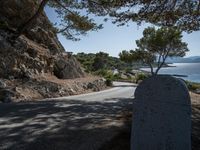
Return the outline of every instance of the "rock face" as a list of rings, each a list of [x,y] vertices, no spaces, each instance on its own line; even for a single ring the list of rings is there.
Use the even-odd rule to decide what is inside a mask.
[[[84,72],[83,72],[81,67],[77,67],[77,65],[80,66],[79,62],[73,57],[68,53],[69,54],[62,55],[58,57],[60,58],[55,61],[54,70],[54,74],[59,78],[64,79],[75,78],[79,77],[79,78],[84,76]]]
[[[24,75],[27,76],[45,72],[54,73],[54,68],[56,68],[56,75],[60,78],[65,79],[72,78],[83,77],[84,75],[79,63],[73,57],[69,57],[65,54],[64,49],[58,40],[55,30],[46,16],[44,12],[43,12],[28,30],[16,41],[15,45],[12,45],[4,39],[11,34],[1,29],[0,33],[0,57],[2,64],[1,69],[1,73],[0,77],[10,75],[14,75],[14,77],[20,76],[20,77]],[[37,10],[41,0],[35,0],[37,1],[29,0],[22,0],[18,1],[14,0],[7,0],[1,2],[0,11],[0,18],[1,26],[7,26],[8,29],[12,29],[14,30],[28,20]],[[70,66],[73,70],[70,75],[62,75],[69,71]],[[65,64],[65,67],[59,67]]]
[[[48,48],[45,48],[37,43],[29,39],[25,36],[24,35],[19,38],[14,45],[12,45],[4,38],[9,34],[2,30],[0,30],[0,62],[1,60],[0,69],[0,78],[31,78],[37,76],[41,74],[48,73],[56,76],[59,78],[64,79],[68,79],[84,77],[84,72],[83,72],[81,67],[77,60],[72,56],[69,56],[68,53],[64,52],[60,52],[56,54],[53,55]]]
[[[191,150],[191,104],[189,94],[185,84],[181,81],[172,77],[168,76],[154,76],[143,81],[137,88],[135,92],[135,101],[134,106],[133,121],[131,143],[131,150]]]
[[[8,0],[4,1],[1,1],[0,12],[0,23],[5,25],[14,30],[18,27],[24,23],[31,17],[32,17],[37,10],[41,0]],[[30,39],[39,44],[43,45],[47,48],[53,53],[64,52],[64,49],[58,40],[56,35],[55,30],[52,26],[52,25],[46,16],[44,11],[27,31],[25,31],[25,35]]]
[[[44,12],[39,16],[33,25],[20,36],[14,43],[10,43],[7,37],[12,36],[14,31],[21,25],[27,21],[37,10],[41,0],[8,0],[4,1],[1,1],[0,10],[0,75],[0,79],[4,79],[10,86],[2,88],[4,85],[0,83],[1,90],[0,97],[5,97],[5,95],[12,95],[9,97],[13,97],[13,91],[15,96],[19,98],[24,96],[20,96],[20,91],[23,92],[23,90],[28,91],[25,93],[34,93],[35,98],[42,98],[51,97],[54,95],[59,96],[58,91],[67,92],[62,95],[69,95],[69,90],[61,90],[63,85],[61,81],[57,82],[57,78],[62,79],[70,79],[81,78],[85,77],[85,74],[81,67],[79,63],[71,54],[66,52],[61,44],[58,40],[55,30],[50,22],[46,16]],[[43,89],[42,94],[38,93],[40,86],[45,86],[49,85],[48,90],[46,90],[46,96]],[[75,94],[81,91],[83,90],[76,90]],[[49,91],[55,94],[48,94]],[[18,88],[16,88],[18,83],[19,84]],[[28,86],[30,82],[32,85]],[[29,99],[34,98],[30,96]],[[43,79],[39,78],[43,76]],[[56,81],[52,81],[53,78]]]
[[[44,80],[32,79],[28,80],[24,83],[19,83],[18,81],[14,81],[16,82],[15,87],[12,88],[12,90],[15,94],[16,95],[11,95],[11,101],[17,102],[24,101],[30,101],[40,99],[48,98],[52,98],[66,96],[80,94],[87,92],[98,91],[103,89],[107,87],[106,86],[105,83],[103,79],[95,78],[90,78],[86,77],[88,78],[81,78],[78,80],[72,79],[74,80],[56,80],[53,78],[47,80],[43,79]],[[9,86],[13,83],[9,82],[7,83]],[[0,99],[0,101],[7,102],[3,99]]]

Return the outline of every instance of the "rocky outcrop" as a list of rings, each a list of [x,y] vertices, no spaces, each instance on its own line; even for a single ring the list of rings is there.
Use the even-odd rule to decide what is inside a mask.
[[[11,101],[14,96],[14,100],[21,99],[35,99],[74,94],[82,93],[90,89],[96,91],[102,87],[96,88],[81,84],[83,86],[77,86],[77,88],[69,88],[71,83],[68,84],[64,79],[69,79],[82,78],[86,76],[79,63],[71,54],[66,52],[61,44],[58,40],[55,30],[46,16],[44,12],[40,15],[32,26],[27,30],[12,44],[8,39],[12,36],[14,31],[35,13],[41,1],[41,0],[8,0],[4,1],[1,1],[0,10],[0,78],[2,82],[0,82],[0,101]],[[59,79],[64,81],[58,81]],[[4,82],[6,86],[4,88]],[[65,83],[63,86],[62,82]],[[100,83],[101,81],[96,82]]]
[[[81,67],[78,67],[77,66],[78,63],[78,66],[80,66],[79,62],[73,57],[69,53],[65,53],[65,55],[63,55],[59,56],[57,60],[55,62],[54,69],[54,73],[57,77],[62,79],[65,78],[63,79],[75,78],[79,77],[79,78],[84,76],[85,75]],[[69,61],[66,61],[67,60]]]
[[[0,102],[13,102],[30,101],[48,98],[52,98],[80,94],[88,92],[98,91],[106,88],[106,85],[104,80],[100,78],[94,77],[79,78],[79,80],[74,79],[62,80],[57,79],[53,78],[52,77],[48,79],[43,77],[42,79],[30,79],[25,81],[25,80],[18,79],[10,80],[4,79],[4,81],[1,81],[0,84],[4,86],[3,88],[0,88]]]
[[[12,98],[15,94],[12,90],[8,89],[6,83],[2,80],[0,80],[0,102],[11,102],[12,100]]]
[[[84,77],[84,72],[83,72],[79,63],[74,57],[65,52],[59,53],[53,55],[48,48],[45,48],[37,43],[29,39],[25,36],[22,36],[18,39],[17,40],[14,45],[12,45],[7,41],[5,37],[6,37],[8,33],[2,30],[0,30],[0,62],[1,60],[0,69],[0,77],[5,78],[32,78],[41,74],[48,73],[56,76],[61,79],[68,79]]]
[[[4,1],[1,1],[0,12],[0,24],[1,22],[0,31],[0,61],[2,62],[0,65],[0,77],[7,78],[11,76],[15,78],[20,78],[25,77],[29,78],[35,75],[42,73],[47,73],[54,74],[58,77],[62,79],[75,78],[83,77],[84,73],[76,59],[68,55],[63,51],[65,51],[61,44],[58,40],[55,30],[46,16],[44,12],[39,16],[33,25],[28,28],[20,38],[16,41],[14,45],[8,42],[6,37],[9,37],[12,33],[8,32],[5,27],[3,28],[2,26],[7,26],[7,29],[15,30],[17,28],[29,19],[37,10],[41,0],[31,1],[33,0],[22,0],[18,1],[14,0],[8,0]]]
[[[1,26],[6,26],[10,29],[14,30],[18,27],[23,24],[36,12],[41,1],[42,0],[7,0],[5,1],[1,1],[0,10],[0,22]],[[29,29],[24,32],[25,36],[37,43],[44,46],[44,47],[49,49],[53,54],[61,52],[65,52],[63,47],[58,40],[57,36],[56,35],[56,31],[52,26],[52,25],[48,19],[44,12],[37,18],[37,19]]]
[[[49,50],[42,47],[36,43],[30,40],[26,37],[22,36],[18,39],[14,45],[12,45],[7,41],[5,37],[6,37],[8,33],[4,32],[5,31],[0,30],[0,62],[1,60],[0,69],[0,77],[9,79],[10,78],[31,78],[42,73],[48,72],[51,73],[53,69],[53,58],[50,53]]]

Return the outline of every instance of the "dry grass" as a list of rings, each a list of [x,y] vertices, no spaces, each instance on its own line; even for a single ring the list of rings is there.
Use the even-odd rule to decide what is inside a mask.
[[[118,117],[118,119],[123,121],[125,125],[125,127],[121,129],[121,131],[114,137],[109,141],[102,146],[99,150],[130,150],[130,145],[131,127],[132,113],[130,112],[124,112],[124,113],[119,116],[121,117]]]
[[[190,92],[191,97],[192,107],[192,150],[200,150],[200,96],[199,94],[191,93]]]

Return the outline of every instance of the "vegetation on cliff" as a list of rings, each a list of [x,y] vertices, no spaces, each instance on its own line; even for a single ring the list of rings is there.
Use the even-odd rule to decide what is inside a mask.
[[[93,53],[89,53],[89,54],[82,52],[83,53],[79,53],[75,55],[74,55],[77,59],[82,65],[86,70],[87,72],[98,71],[96,70],[106,69],[110,70],[113,69],[117,69],[121,70],[131,65],[122,61],[119,58],[115,57],[109,56],[109,54],[104,52],[99,52],[95,54]]]

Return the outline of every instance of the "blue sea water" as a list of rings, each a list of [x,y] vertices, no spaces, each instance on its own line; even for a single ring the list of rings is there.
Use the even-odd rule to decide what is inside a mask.
[[[200,83],[200,63],[172,63],[174,64],[170,64],[170,66],[176,66],[174,67],[169,67],[161,68],[161,69],[158,74],[170,74],[175,75],[173,74],[180,75],[185,75],[188,77],[179,77],[189,81],[196,82]],[[148,68],[142,68],[142,70],[149,71],[151,70]]]

